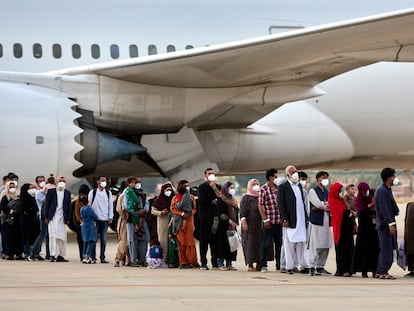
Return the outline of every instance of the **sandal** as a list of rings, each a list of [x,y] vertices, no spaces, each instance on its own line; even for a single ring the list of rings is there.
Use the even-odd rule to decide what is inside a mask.
[[[393,276],[389,274],[385,274],[383,275],[382,275],[378,278],[381,279],[385,279],[393,280],[397,279]]]
[[[248,270],[248,272],[256,272],[257,270],[257,269],[253,267],[249,267]]]

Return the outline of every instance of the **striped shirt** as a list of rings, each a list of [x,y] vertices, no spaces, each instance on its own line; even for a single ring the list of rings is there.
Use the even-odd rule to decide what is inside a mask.
[[[264,207],[265,213],[267,218],[270,219],[270,223],[273,224],[279,224],[280,220],[279,210],[277,204],[277,189],[273,192],[271,188],[268,184],[264,184],[261,188],[259,196],[259,205],[263,205]]]

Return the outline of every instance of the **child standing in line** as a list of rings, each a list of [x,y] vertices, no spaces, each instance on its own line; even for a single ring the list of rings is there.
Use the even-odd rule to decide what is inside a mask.
[[[83,258],[82,262],[86,264],[94,264],[95,262],[91,257],[93,249],[95,248],[97,237],[97,229],[95,221],[99,218],[98,217],[92,207],[88,205],[88,198],[86,195],[79,198],[81,205],[80,213],[82,220],[81,227],[82,239],[84,243],[83,250]]]

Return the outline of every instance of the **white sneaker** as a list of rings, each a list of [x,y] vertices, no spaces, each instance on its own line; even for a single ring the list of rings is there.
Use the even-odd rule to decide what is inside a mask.
[[[261,270],[262,273],[267,273],[268,271],[267,267],[262,267]]]

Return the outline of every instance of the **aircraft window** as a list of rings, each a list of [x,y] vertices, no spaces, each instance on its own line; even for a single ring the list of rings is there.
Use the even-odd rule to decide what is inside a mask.
[[[79,44],[73,44],[72,47],[72,54],[73,58],[78,59],[81,57],[81,48]]]
[[[59,44],[53,44],[52,49],[54,59],[55,58],[61,58],[62,54],[62,52],[61,45]]]
[[[3,48],[1,44],[0,45],[0,57],[3,57]]]
[[[129,48],[129,53],[131,58],[136,57],[138,57],[138,47],[135,45],[130,45]]]
[[[175,46],[173,45],[168,45],[167,48],[167,52],[175,52],[176,50]]]
[[[36,58],[41,58],[42,56],[42,47],[39,43],[35,43],[33,46],[33,56]]]
[[[156,46],[151,44],[151,45],[148,46],[148,55],[153,55],[157,54],[157,48]]]
[[[110,50],[111,56],[114,60],[115,59],[119,58],[119,46],[115,44],[113,44],[110,46]]]
[[[22,45],[18,43],[15,43],[13,47],[13,52],[15,57],[17,58],[21,58],[23,53]]]
[[[94,59],[96,59],[100,58],[100,49],[99,45],[95,44],[94,43],[91,47],[91,54]]]
[[[195,47],[191,45],[186,45],[185,49],[192,49]]]

